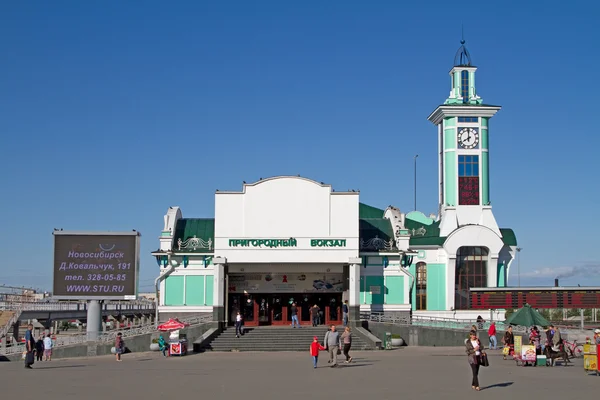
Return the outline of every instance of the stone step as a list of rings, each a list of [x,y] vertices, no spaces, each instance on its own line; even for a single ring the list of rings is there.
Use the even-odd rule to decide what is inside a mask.
[[[238,338],[235,335],[235,328],[229,327],[209,343],[204,346],[205,351],[227,352],[238,351],[259,351],[263,352],[280,351],[290,351],[307,352],[314,336],[318,337],[320,342],[322,342],[327,331],[324,327],[315,327],[294,328],[282,326],[280,327],[246,327],[246,333]],[[364,340],[357,332],[353,336],[352,350],[373,350],[373,344]]]

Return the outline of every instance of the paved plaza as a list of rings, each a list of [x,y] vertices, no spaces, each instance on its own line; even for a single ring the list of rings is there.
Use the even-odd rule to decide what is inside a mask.
[[[572,367],[517,367],[513,361],[503,361],[499,351],[490,356],[490,368],[482,368],[479,378],[483,392],[474,392],[470,386],[470,369],[462,348],[404,348],[399,350],[354,353],[354,363],[334,369],[328,368],[325,353],[321,356],[319,369],[313,369],[308,353],[213,353],[195,354],[181,358],[164,358],[158,353],[127,354],[119,364],[111,357],[59,360],[35,363],[34,370],[25,370],[21,362],[0,362],[0,385],[3,398],[35,398],[47,400],[84,399],[89,400],[134,398],[147,400],[160,399],[210,398],[227,400],[272,399],[324,399],[333,397],[348,400],[380,400],[404,398],[417,399],[436,399],[443,395],[459,396],[463,399],[484,397],[488,400],[514,398],[592,398],[596,396],[600,377],[589,376],[583,371],[581,358]]]

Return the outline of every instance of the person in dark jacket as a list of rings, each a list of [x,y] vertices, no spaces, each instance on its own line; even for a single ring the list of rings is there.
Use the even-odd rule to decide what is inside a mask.
[[[35,345],[36,357],[36,361],[41,361],[43,360],[44,348],[44,343],[42,338],[39,338],[36,343]]]
[[[484,348],[477,336],[476,331],[471,331],[469,334],[469,338],[466,343],[466,352],[470,366],[472,370],[472,388],[477,391],[480,391],[478,376],[480,365],[480,358],[484,352],[483,353]]]
[[[349,311],[348,300],[345,300],[345,301],[342,307],[343,315],[343,325],[345,328],[348,324],[349,316]]]

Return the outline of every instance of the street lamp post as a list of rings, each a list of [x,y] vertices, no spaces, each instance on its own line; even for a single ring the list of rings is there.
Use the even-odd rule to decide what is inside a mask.
[[[418,154],[414,156],[414,210],[417,211],[417,162]]]
[[[520,253],[522,249],[521,247],[517,247],[516,249],[517,253],[518,271],[518,287],[521,287],[520,276]]]

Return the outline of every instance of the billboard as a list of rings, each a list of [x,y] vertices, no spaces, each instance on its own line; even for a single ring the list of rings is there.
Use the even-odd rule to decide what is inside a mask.
[[[54,231],[54,250],[53,297],[58,299],[89,300],[136,300],[138,291],[139,258],[141,233],[135,231],[129,232],[82,232]]]

